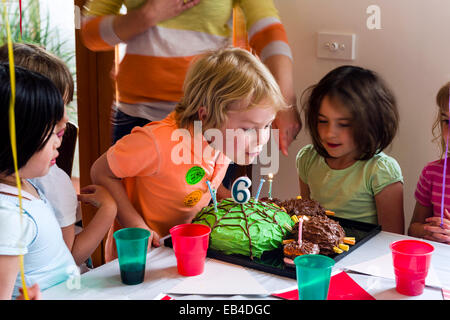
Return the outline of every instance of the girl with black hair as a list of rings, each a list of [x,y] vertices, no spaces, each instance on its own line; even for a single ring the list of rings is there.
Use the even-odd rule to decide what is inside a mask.
[[[14,107],[18,171],[21,184],[22,214],[19,205],[19,193],[17,189],[10,134],[9,113],[11,93],[10,72],[8,64],[0,64],[0,299],[16,298],[22,285],[19,273],[19,256],[23,255],[26,286],[38,285],[41,291],[80,274],[70,251],[63,240],[61,229],[55,217],[53,208],[40,189],[33,184],[30,179],[45,175],[55,163],[61,141],[57,134],[56,124],[64,117],[64,105],[60,93],[51,80],[39,74],[20,67],[15,67],[16,90]]]

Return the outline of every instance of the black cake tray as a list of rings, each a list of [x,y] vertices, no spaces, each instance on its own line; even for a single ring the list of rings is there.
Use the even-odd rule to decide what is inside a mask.
[[[207,257],[246,267],[289,278],[296,279],[296,272],[295,267],[286,265],[283,260],[284,256],[281,248],[270,251],[264,252],[260,259],[255,258],[252,260],[247,256],[236,254],[228,255],[216,250],[208,249],[207,253]],[[377,234],[381,231],[381,226],[367,223],[330,216],[328,218],[338,221],[345,231],[345,237],[355,237],[356,242],[355,245],[349,245],[349,250],[339,254],[327,255],[337,262],[352,252]],[[164,245],[167,247],[172,247],[172,240],[170,236],[164,240]]]

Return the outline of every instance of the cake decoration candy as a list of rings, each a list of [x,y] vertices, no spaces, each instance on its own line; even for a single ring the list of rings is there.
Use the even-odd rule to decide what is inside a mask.
[[[356,242],[354,237],[344,237],[343,243],[344,241],[344,243],[354,245]]]
[[[333,247],[333,251],[339,254],[343,253],[343,250],[335,246]]]
[[[292,232],[292,227],[286,223],[285,222],[284,227],[290,232]]]

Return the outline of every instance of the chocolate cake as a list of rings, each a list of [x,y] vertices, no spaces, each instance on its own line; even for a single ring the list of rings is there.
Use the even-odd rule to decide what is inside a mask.
[[[303,240],[300,247],[298,242],[294,240],[284,245],[283,250],[284,255],[289,258],[293,259],[298,256],[306,254],[319,254],[320,250],[319,246],[317,244],[307,241]]]
[[[335,253],[334,247],[337,247],[344,242],[345,232],[338,222],[329,218],[325,215],[316,215],[314,216],[309,216],[303,221],[302,234],[302,238],[304,241],[308,241],[318,245],[320,249],[320,254],[327,255]],[[293,239],[298,238],[298,222],[294,227],[292,233]]]
[[[299,216],[304,215],[310,216],[321,215],[326,215],[325,210],[317,201],[310,199],[304,199],[298,198],[286,200],[281,200],[277,198],[270,199],[266,197],[260,200],[269,203],[274,203],[280,207],[285,209],[290,216],[295,215]]]

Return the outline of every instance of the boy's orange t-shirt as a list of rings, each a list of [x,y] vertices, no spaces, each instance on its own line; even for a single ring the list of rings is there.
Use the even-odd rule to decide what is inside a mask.
[[[210,181],[211,187],[217,190],[223,179],[230,161],[223,153],[212,148],[206,140],[200,130],[195,131],[193,125],[188,129],[179,129],[175,119],[175,111],[162,120],[150,123],[143,127],[135,127],[129,135],[125,136],[107,151],[107,161],[112,172],[122,180],[129,198],[135,208],[142,216],[149,227],[163,237],[169,234],[169,229],[177,224],[189,223],[201,209],[209,204],[211,197],[206,181]],[[115,231],[122,228],[116,220],[108,235],[105,251],[106,262],[117,258],[114,240],[112,236]]]

